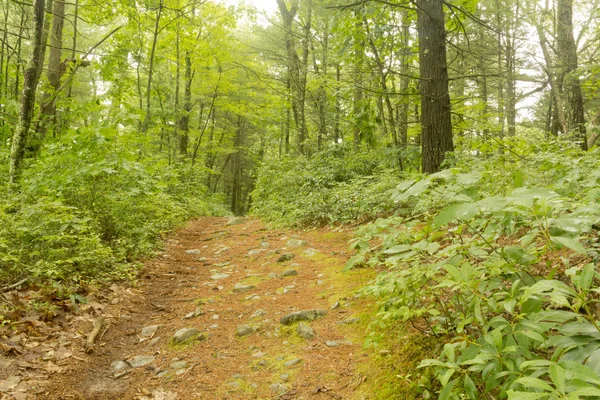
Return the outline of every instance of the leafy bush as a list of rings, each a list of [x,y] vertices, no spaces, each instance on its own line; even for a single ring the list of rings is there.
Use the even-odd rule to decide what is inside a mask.
[[[437,336],[444,346],[438,358],[422,360],[420,367],[434,370],[441,387],[438,398],[484,398],[483,392],[494,398],[524,399],[597,398],[600,394],[600,333],[597,310],[600,277],[595,268],[598,246],[591,226],[600,220],[599,192],[600,174],[597,170],[598,150],[583,155],[569,149],[550,148],[522,159],[509,155],[493,156],[484,161],[469,157],[458,158],[456,167],[424,178],[404,181],[395,188],[394,197],[399,209],[395,216],[378,220],[359,229],[353,244],[358,253],[348,262],[348,268],[368,265],[386,269],[363,291],[380,299],[380,308],[368,344],[377,344],[378,330],[385,331],[391,322],[404,321],[413,331]]]
[[[263,165],[259,170],[255,189],[252,194],[253,202],[253,213],[269,221],[293,225],[312,225],[353,222],[361,218],[371,218],[391,210],[393,205],[389,198],[388,191],[398,183],[400,178],[395,162],[395,155],[384,149],[356,152],[351,147],[344,145],[336,145],[307,158],[286,158]]]
[[[148,157],[141,161],[139,152],[120,146],[118,133],[110,129],[83,128],[50,145],[25,171],[20,194],[7,194],[0,201],[0,281],[6,282],[25,276],[43,281],[49,279],[76,283],[82,279],[94,279],[127,269],[115,269],[116,266],[151,253],[156,246],[161,234],[194,216],[224,212],[223,207],[210,205],[211,200],[204,185],[200,183],[203,176],[201,169],[192,170],[182,165],[169,165],[162,159]]]

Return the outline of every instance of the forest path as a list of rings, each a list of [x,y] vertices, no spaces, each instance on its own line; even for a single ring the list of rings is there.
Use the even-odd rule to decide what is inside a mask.
[[[106,318],[107,331],[99,337],[91,355],[79,352],[61,374],[56,374],[43,398],[66,399],[346,399],[365,398],[358,389],[365,380],[365,365],[368,361],[360,347],[364,339],[359,316],[366,302],[354,296],[355,291],[367,282],[367,274],[341,272],[347,259],[349,232],[320,229],[305,231],[267,230],[260,221],[205,217],[195,221],[171,236],[166,249],[158,258],[147,262],[136,287],[126,290],[113,287],[112,293],[98,309]],[[179,334],[191,334],[193,338],[182,344],[174,343],[174,333],[182,329],[193,329]],[[92,326],[89,318],[73,328],[79,331],[83,339]],[[282,317],[307,320],[287,325],[279,321]]]

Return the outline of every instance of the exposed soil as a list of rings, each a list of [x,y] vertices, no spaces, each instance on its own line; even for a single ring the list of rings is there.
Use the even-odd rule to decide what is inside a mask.
[[[130,288],[114,285],[106,292],[90,296],[80,316],[71,318],[62,327],[70,333],[67,339],[57,342],[46,365],[52,365],[54,373],[36,380],[34,372],[16,364],[20,355],[8,359],[0,367],[12,365],[12,371],[23,379],[2,399],[256,399],[364,399],[364,364],[369,362],[362,350],[364,322],[359,320],[365,301],[353,295],[370,278],[364,273],[343,274],[342,270],[347,258],[349,231],[319,229],[297,232],[267,229],[257,220],[247,220],[231,226],[224,218],[201,218],[172,235],[164,252],[156,259],[147,261],[136,285]],[[298,324],[284,325],[279,320],[292,311],[326,309],[328,314],[304,323],[313,329],[316,337],[311,340],[300,337],[297,331]],[[91,353],[84,353],[85,338],[92,329],[94,318],[101,315],[107,318]],[[173,333],[183,328],[195,328],[209,336],[177,345],[172,342]],[[254,331],[241,337],[235,333],[244,323]],[[142,337],[142,327],[161,325],[154,333]],[[131,367],[137,356],[148,356],[139,367]],[[240,292],[233,291],[236,285],[253,285]],[[117,361],[124,361],[119,369],[114,367]]]

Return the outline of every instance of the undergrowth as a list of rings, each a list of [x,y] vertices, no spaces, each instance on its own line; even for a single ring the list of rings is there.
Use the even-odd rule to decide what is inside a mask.
[[[436,356],[422,359],[415,375],[435,374],[437,382],[419,386],[420,390],[443,399],[493,399],[497,398],[522,399],[597,398],[600,394],[600,332],[598,321],[598,234],[593,228],[600,219],[600,172],[597,168],[598,149],[583,155],[573,148],[538,149],[523,159],[507,153],[483,159],[465,156],[456,160],[456,166],[436,174],[404,181],[390,193],[397,207],[395,216],[380,219],[359,229],[353,242],[356,253],[346,267],[370,266],[384,269],[362,292],[379,298],[379,309],[366,344],[374,346],[401,321],[405,330],[437,337],[441,350]]]
[[[224,209],[208,195],[202,179],[204,175],[200,169],[192,170],[176,163],[168,164],[165,159],[140,155],[139,146],[118,142],[122,139],[116,131],[90,127],[79,129],[47,146],[41,155],[29,163],[18,191],[3,187],[0,197],[0,284],[4,285],[26,278],[33,284],[44,285],[54,282],[75,288],[86,281],[129,277],[134,269],[134,260],[150,255],[159,244],[162,234],[194,216],[226,213]],[[6,153],[2,153],[2,158],[8,158]],[[6,176],[6,170],[0,172]]]

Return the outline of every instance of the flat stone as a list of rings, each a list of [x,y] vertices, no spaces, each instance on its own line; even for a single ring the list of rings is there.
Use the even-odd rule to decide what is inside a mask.
[[[270,272],[267,276],[268,279],[275,279],[279,277],[275,272]]]
[[[265,315],[266,313],[266,311],[262,309],[258,309],[251,315],[250,315],[249,319],[251,319],[261,317]]]
[[[188,249],[190,250],[185,250],[186,255],[187,254],[194,255],[201,254],[201,251],[197,249]]]
[[[350,345],[354,344],[350,341],[348,340],[329,340],[325,342],[325,345],[329,347],[339,347],[345,345]]]
[[[164,325],[160,324],[156,324],[158,325],[153,325],[147,326],[142,328],[141,332],[141,336],[144,337],[150,337],[154,335],[158,329],[162,327]]]
[[[282,373],[280,376],[280,380],[284,382],[285,382],[289,381],[290,375],[289,373]]]
[[[236,329],[236,336],[241,337],[249,335],[253,333],[254,333],[254,329],[249,325],[245,324],[241,325],[238,325]]]
[[[233,291],[235,293],[240,293],[252,290],[256,288],[256,286],[255,285],[245,284],[241,284],[239,283],[235,285]]]
[[[148,347],[151,347],[157,345],[161,338],[162,337],[155,337],[148,342]]]
[[[285,271],[280,275],[283,277],[297,276],[298,274],[298,272],[294,269],[289,269]]]
[[[256,294],[252,294],[254,295],[251,295],[245,298],[244,300],[248,301],[252,300],[256,300],[260,299],[260,296]]]
[[[230,218],[226,224],[227,226],[238,225],[242,224],[245,222],[243,218],[239,217],[232,217],[234,218]]]
[[[278,263],[289,261],[293,259],[294,258],[294,254],[292,253],[285,253],[281,255],[280,256],[277,260]]]
[[[316,336],[314,331],[313,328],[306,324],[302,322],[298,324],[297,329],[297,334],[301,337],[307,340],[313,340]]]
[[[211,279],[216,280],[225,279],[229,277],[231,275],[224,273],[218,273],[211,276]]]
[[[296,239],[291,239],[287,241],[286,246],[286,247],[291,248],[298,248],[303,246],[307,244],[306,243],[304,240]]]
[[[248,256],[255,256],[260,254],[266,251],[266,249],[262,248],[260,249],[253,249],[248,252]]]
[[[319,253],[318,250],[311,248],[310,248],[303,251],[303,254],[308,257],[313,257]]]
[[[198,329],[194,328],[184,328],[177,331],[172,337],[172,342],[175,344],[182,343],[189,340],[206,340],[207,336],[201,333]]]
[[[184,319],[188,319],[193,318],[200,316],[204,314],[204,312],[201,307],[197,307],[194,311],[187,314],[186,315],[184,318]]]
[[[317,285],[323,285],[324,283],[324,281],[322,280],[317,280]]]
[[[187,368],[188,364],[187,361],[183,361],[183,360],[181,361],[175,361],[171,363],[170,362],[169,368],[175,370],[177,370]]]
[[[156,359],[156,357],[151,355],[140,355],[132,357],[128,360],[129,365],[134,368],[142,367],[151,363]]]
[[[282,395],[286,393],[287,391],[287,387],[279,383],[275,383],[269,386],[269,388],[270,390],[278,395]]]
[[[360,318],[356,317],[351,317],[353,318],[348,318],[338,322],[338,324],[354,324],[359,322],[360,320]]]
[[[116,360],[111,363],[111,371],[112,373],[116,373],[120,372],[129,368],[129,364],[128,364],[124,361],[120,360]]]
[[[303,361],[299,358],[295,358],[288,361],[283,364],[284,367],[290,367],[295,365]]]
[[[310,310],[305,310],[291,313],[282,317],[279,322],[284,325],[290,325],[296,322],[303,321],[310,321],[314,320],[319,317],[327,315],[327,310],[317,309]]]
[[[269,248],[271,246],[270,243],[266,242],[262,242],[260,246],[263,248]]]

